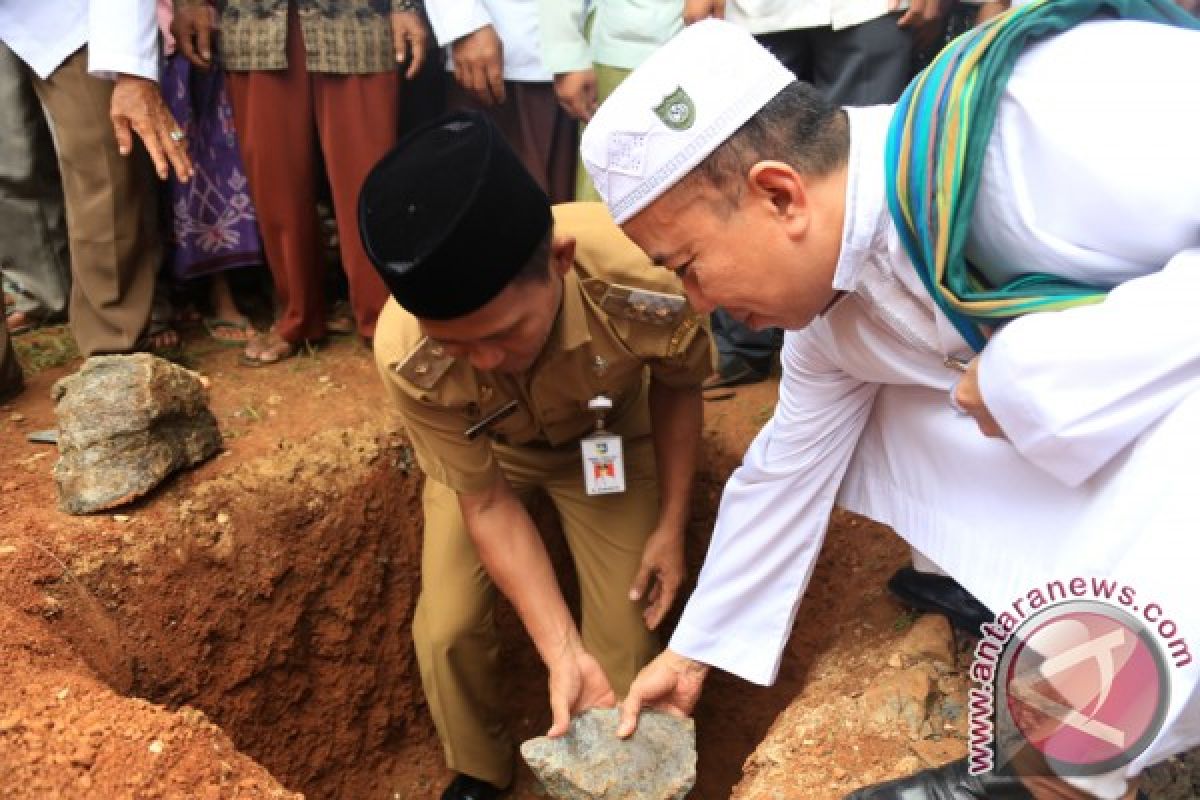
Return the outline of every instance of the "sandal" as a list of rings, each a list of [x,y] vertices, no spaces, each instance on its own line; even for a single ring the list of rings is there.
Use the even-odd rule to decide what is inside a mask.
[[[147,353],[167,357],[175,356],[180,353],[181,345],[181,339],[179,333],[170,325],[152,320],[150,324],[133,345],[130,352],[137,353]]]
[[[227,319],[215,317],[204,317],[201,322],[209,337],[219,344],[231,346],[241,346],[248,343],[257,333],[251,328],[249,319]]]
[[[338,317],[327,320],[326,326],[326,330],[329,335],[340,336],[346,336],[354,334],[356,330],[355,322],[351,317]]]
[[[272,330],[264,334],[257,334],[248,341],[246,349],[239,355],[239,362],[244,366],[255,368],[273,365],[290,358],[296,355],[299,349],[298,343],[290,342],[282,338]]]
[[[328,334],[337,336],[350,335],[356,333],[356,323],[352,312],[348,303],[340,302],[335,305],[328,316],[325,327]]]

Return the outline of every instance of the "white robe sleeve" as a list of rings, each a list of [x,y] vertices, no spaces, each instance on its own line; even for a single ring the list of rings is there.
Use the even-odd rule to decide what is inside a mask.
[[[156,0],[91,0],[88,4],[88,69],[91,74],[112,80],[119,72],[158,81],[158,32]]]
[[[439,46],[446,47],[455,41],[488,25],[494,24],[492,18],[483,0],[425,0],[425,9]]]
[[[759,684],[773,684],[798,606],[819,553],[836,493],[868,417],[877,388],[839,370],[821,350],[810,330],[787,334],[783,354],[784,373],[775,414],[755,438],[742,463],[725,486],[711,543],[699,579],[670,643],[671,649],[685,656],[722,669]]]
[[[981,357],[979,380],[985,404],[1017,450],[1030,461],[1070,487],[1088,479],[1186,397],[1200,390],[1200,324],[1195,305],[1200,293],[1200,249],[1188,249],[1173,257],[1163,270],[1122,283],[1100,304],[1058,312],[1027,315],[1010,323],[989,341]]]

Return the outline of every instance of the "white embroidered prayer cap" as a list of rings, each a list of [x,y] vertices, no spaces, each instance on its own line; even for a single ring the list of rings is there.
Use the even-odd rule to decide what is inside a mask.
[[[722,20],[709,19],[690,25],[654,53],[615,89],[588,124],[581,141],[581,157],[598,191],[617,223],[624,223],[672,187],[790,83],[797,79],[744,29]]]

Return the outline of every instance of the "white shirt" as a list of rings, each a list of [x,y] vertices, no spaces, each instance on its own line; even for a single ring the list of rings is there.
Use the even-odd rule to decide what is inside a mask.
[[[982,356],[980,375],[985,401],[1023,460],[1067,487],[1085,482],[1185,398],[1200,392],[1200,328],[1194,303],[1200,295],[1200,147],[1200,34],[1148,23],[1106,21],[1089,23],[1038,45],[1022,56],[1002,97],[980,185],[968,250],[1002,272],[1030,265],[1053,268],[1095,283],[1124,283],[1101,305],[1016,319],[993,336]],[[832,506],[881,386],[898,385],[949,391],[958,374],[943,364],[944,357],[970,355],[964,343],[921,286],[887,212],[883,184],[883,145],[892,108],[850,109],[851,139],[843,248],[833,284],[847,293],[827,314],[785,338],[779,405],[726,486],[704,568],[670,644],[674,651],[761,684],[771,683],[821,544]],[[986,602],[998,599],[984,569],[979,583],[966,585]]]
[[[88,70],[94,75],[110,78],[119,73],[141,76],[153,80],[158,80],[158,33],[155,0],[0,0],[0,39],[40,77],[45,79],[71,55],[84,46],[88,45]]]
[[[551,80],[553,75],[542,64],[538,0],[426,0],[425,7],[439,45],[447,48],[447,71],[454,70],[449,47],[453,42],[488,25],[493,26],[503,45],[503,59],[504,79],[513,81],[546,82]]]
[[[659,47],[682,29],[683,0],[601,0],[591,5],[575,0],[539,0],[544,63],[555,74],[586,70],[597,64],[626,69],[634,69]],[[591,26],[589,36],[583,34],[589,18]]]
[[[824,26],[831,26],[835,31],[860,24],[880,17],[892,10],[889,0],[729,0],[726,9],[726,18],[744,27],[752,33],[758,34]],[[904,2],[899,8],[906,8],[908,2]]]

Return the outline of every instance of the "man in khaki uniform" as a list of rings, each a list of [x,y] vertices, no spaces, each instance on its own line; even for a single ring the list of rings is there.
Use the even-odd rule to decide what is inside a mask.
[[[425,691],[451,768],[459,773],[442,798],[492,798],[511,782],[513,753],[498,698],[498,646],[493,621],[495,585],[511,600],[549,670],[553,736],[566,732],[571,713],[612,703],[660,647],[653,634],[683,579],[682,545],[701,422],[701,384],[713,369],[709,333],[682,297],[675,277],[654,266],[617,228],[601,204],[567,204],[553,209],[486,116],[462,111],[408,137],[370,173],[360,197],[360,223],[368,252],[393,293],[376,329],[375,354],[387,391],[404,422],[425,475],[423,585],[413,629]],[[541,540],[520,499],[537,488],[546,491],[558,511],[579,575],[582,599],[582,635],[567,610]],[[597,427],[620,438],[624,459],[606,460],[614,442],[596,450]],[[623,470],[625,491],[589,495],[588,487],[612,490]]]

